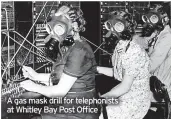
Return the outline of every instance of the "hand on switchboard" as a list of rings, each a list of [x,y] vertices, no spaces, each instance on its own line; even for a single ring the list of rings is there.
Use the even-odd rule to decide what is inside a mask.
[[[26,78],[30,78],[28,79],[35,80],[36,82],[37,78],[35,78],[39,75],[38,74],[35,70],[30,67],[24,66],[22,66],[23,76]]]
[[[26,66],[22,66],[23,75],[25,78],[29,78],[31,80],[35,83],[42,84],[40,85],[45,85],[49,84],[49,82],[43,81],[41,81],[42,77],[42,76],[38,74],[40,73],[38,73],[33,69],[30,67]],[[44,79],[44,74],[43,77]]]
[[[28,91],[35,92],[35,88],[37,87],[37,84],[30,80],[27,80],[20,82],[20,86],[26,90]]]

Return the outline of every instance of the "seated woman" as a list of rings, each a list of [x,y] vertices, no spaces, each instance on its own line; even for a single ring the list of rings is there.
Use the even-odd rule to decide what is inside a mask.
[[[21,86],[27,90],[33,92],[39,93],[47,97],[52,98],[62,97],[74,100],[70,103],[58,104],[49,105],[50,107],[57,108],[59,112],[53,113],[46,113],[42,114],[42,119],[98,119],[99,117],[98,112],[93,113],[89,112],[85,113],[82,111],[77,112],[80,108],[84,106],[84,104],[80,104],[75,102],[75,98],[81,99],[85,98],[87,99],[96,98],[95,83],[96,63],[94,54],[91,48],[84,38],[80,36],[79,32],[84,31],[85,20],[84,20],[82,12],[80,9],[75,9],[68,5],[62,5],[57,8],[56,13],[53,13],[51,21],[47,23],[47,30],[50,35],[46,38],[46,42],[50,45],[48,45],[48,49],[52,51],[59,46],[61,50],[59,50],[61,55],[58,56],[56,61],[53,66],[51,74],[47,74],[39,73],[35,72],[32,68],[23,66],[23,72],[24,76],[36,81],[47,82],[53,85],[43,86],[39,84],[36,84],[30,80],[25,81],[21,82]],[[97,108],[97,105],[93,104],[88,106],[91,108]],[[66,109],[59,111],[59,106]],[[66,40],[69,41],[64,47],[64,40],[66,44]],[[52,53],[57,54],[57,51]],[[58,40],[59,44],[56,44]],[[64,48],[65,50],[61,49]]]
[[[117,105],[108,105],[107,108],[108,118],[111,119],[141,119],[145,116],[148,111],[150,107],[150,101],[151,97],[149,79],[149,58],[147,54],[144,49],[143,49],[132,40],[134,33],[135,26],[133,22],[132,24],[131,17],[131,15],[123,11],[116,11],[118,12],[113,12],[109,15],[111,16],[109,20],[105,22],[105,26],[107,30],[109,30],[110,34],[112,34],[118,38],[117,42],[118,42],[116,46],[113,54],[112,59],[113,68],[101,67],[97,67],[98,72],[105,75],[113,77],[113,76],[117,79],[121,81],[121,83],[114,87],[108,92],[105,94],[101,96],[103,97],[114,97],[119,98],[119,104]]]

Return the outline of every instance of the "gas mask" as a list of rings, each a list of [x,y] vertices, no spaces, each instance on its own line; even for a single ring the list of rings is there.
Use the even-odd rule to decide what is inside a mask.
[[[73,31],[72,22],[68,14],[67,14],[70,9],[68,6],[62,6],[62,7],[58,9],[56,13],[53,13],[51,20],[51,21],[46,24],[46,31],[47,31],[49,35],[45,38],[45,42],[48,54],[51,53],[53,54],[58,52],[60,50],[59,47],[60,49],[60,44],[64,45],[68,45],[68,46],[73,44],[74,42],[73,35]]]
[[[156,30],[160,32],[161,31],[164,29],[164,25],[167,24],[168,20],[167,14],[163,12],[162,7],[161,5],[156,5],[154,8],[150,9],[150,10],[147,14],[143,15],[142,14],[142,19],[144,23],[142,31],[142,35],[143,37],[147,37],[151,36],[152,33]]]
[[[134,23],[132,23],[130,14],[127,13],[123,11],[117,12],[119,11],[115,12],[111,14],[111,18],[104,23],[105,27],[109,32],[107,33],[109,37],[112,34],[118,38],[119,39],[125,40],[129,40],[130,39],[132,35],[130,35],[134,32],[133,25],[134,27]]]
[[[48,44],[50,45],[49,48],[50,50],[54,50],[53,49],[57,43],[57,42],[61,42],[60,43],[64,41],[64,40],[68,40],[71,44],[74,43],[73,37],[73,33],[72,33],[73,31],[72,22],[68,14],[68,13],[70,9],[68,6],[61,6],[63,7],[59,8],[57,12],[53,14],[52,19],[51,17],[51,21],[46,24],[46,30],[51,37],[49,37],[49,39],[46,39],[46,43],[50,41],[51,43]],[[50,38],[53,38],[53,40],[49,40],[51,39]]]

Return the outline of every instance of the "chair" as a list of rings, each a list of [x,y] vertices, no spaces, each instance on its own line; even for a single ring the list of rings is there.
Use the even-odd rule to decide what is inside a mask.
[[[149,111],[145,117],[144,119],[155,119],[153,118],[158,119],[170,119],[171,117],[169,118],[169,117],[171,110],[171,106],[170,108],[171,104],[170,99],[168,93],[168,92],[165,86],[156,76],[152,76],[151,78],[150,76],[150,90],[152,91],[154,98],[157,102],[153,102],[151,103],[151,107],[156,107],[157,109],[157,111],[155,112],[151,110],[149,110]]]

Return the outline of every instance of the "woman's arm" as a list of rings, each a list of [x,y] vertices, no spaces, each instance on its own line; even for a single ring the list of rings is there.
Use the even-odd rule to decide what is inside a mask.
[[[24,77],[27,78],[31,79],[32,80],[44,82],[48,82],[50,77],[50,72],[49,74],[47,73],[38,73],[33,69],[32,68],[27,66],[23,66],[22,70],[23,72]]]
[[[35,80],[43,82],[48,82],[50,77],[50,73],[38,73],[36,77],[35,76]]]
[[[63,73],[59,82],[58,85],[50,86],[44,86],[37,84],[36,84],[29,80],[22,82],[21,81],[21,86],[27,90],[30,91],[39,93],[43,95],[51,98],[58,97],[60,96],[61,97],[65,96],[69,91],[77,79],[78,78],[74,77],[68,75],[64,73]]]
[[[113,68],[104,67],[98,66],[97,65],[97,69],[98,73],[106,75],[110,77],[113,77]]]
[[[123,79],[122,82],[112,89],[107,93],[101,96],[104,97],[116,97],[116,98],[121,96],[128,92],[130,89],[132,85],[134,79],[133,76],[128,76],[130,75],[125,74]]]

